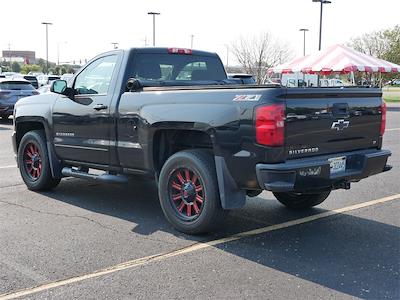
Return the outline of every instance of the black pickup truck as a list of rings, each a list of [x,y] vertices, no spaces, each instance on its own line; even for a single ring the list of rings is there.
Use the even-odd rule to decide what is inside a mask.
[[[178,230],[193,234],[207,232],[222,220],[228,210],[243,207],[247,196],[256,196],[263,190],[271,190],[280,202],[291,209],[305,209],[322,203],[334,189],[350,189],[350,183],[390,169],[387,160],[392,152],[380,149],[385,128],[386,108],[379,89],[350,87],[346,88],[285,88],[274,85],[240,85],[228,79],[220,59],[216,54],[193,50],[172,48],[135,48],[127,50],[118,50],[97,56],[79,71],[68,83],[59,79],[52,84],[51,93],[21,99],[15,106],[13,143],[21,176],[30,190],[51,189],[58,185],[62,177],[75,177],[113,183],[125,183],[129,176],[144,176],[155,179],[158,185],[161,206],[168,221]]]

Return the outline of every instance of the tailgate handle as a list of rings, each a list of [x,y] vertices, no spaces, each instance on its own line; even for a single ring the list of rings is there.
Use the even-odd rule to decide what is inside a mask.
[[[334,103],[333,106],[333,115],[348,115],[349,113],[349,108],[348,103]]]

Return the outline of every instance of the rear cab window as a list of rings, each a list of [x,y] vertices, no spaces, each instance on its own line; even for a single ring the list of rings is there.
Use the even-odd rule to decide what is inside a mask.
[[[134,57],[133,67],[131,68],[130,77],[135,78],[150,83],[165,82],[171,85],[187,84],[196,81],[222,81],[227,79],[224,68],[220,60],[217,56],[197,55],[186,55],[163,53],[137,53]]]

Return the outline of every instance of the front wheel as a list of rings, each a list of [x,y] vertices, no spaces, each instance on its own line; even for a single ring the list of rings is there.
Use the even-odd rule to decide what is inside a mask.
[[[273,193],[277,200],[288,208],[298,210],[310,208],[320,204],[330,195],[330,191],[325,192],[310,194],[303,194],[299,193],[285,192]]]
[[[49,159],[46,146],[46,140],[43,131],[38,130],[27,132],[22,138],[18,150],[18,163],[21,176],[29,190],[48,190],[53,188],[59,184],[60,179],[53,178],[50,167]]]
[[[197,234],[209,232],[219,224],[224,218],[227,212],[222,209],[219,196],[219,192],[215,168],[214,157],[206,151],[200,150],[185,150],[174,154],[168,159],[162,168],[159,179],[159,197],[161,206],[165,216],[170,223],[179,231],[190,234]]]

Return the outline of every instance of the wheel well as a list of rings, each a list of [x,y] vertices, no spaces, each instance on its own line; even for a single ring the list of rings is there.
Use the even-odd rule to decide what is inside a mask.
[[[18,149],[20,142],[22,138],[27,132],[35,130],[44,130],[44,126],[42,123],[38,122],[30,121],[26,121],[28,122],[23,122],[17,123],[16,128],[16,139],[17,149]]]
[[[189,149],[207,149],[211,151],[213,150],[212,142],[209,134],[205,132],[201,131],[189,130],[160,130],[155,133],[153,140],[153,159],[155,171],[159,174],[163,165],[168,158],[175,153],[182,150]]]

